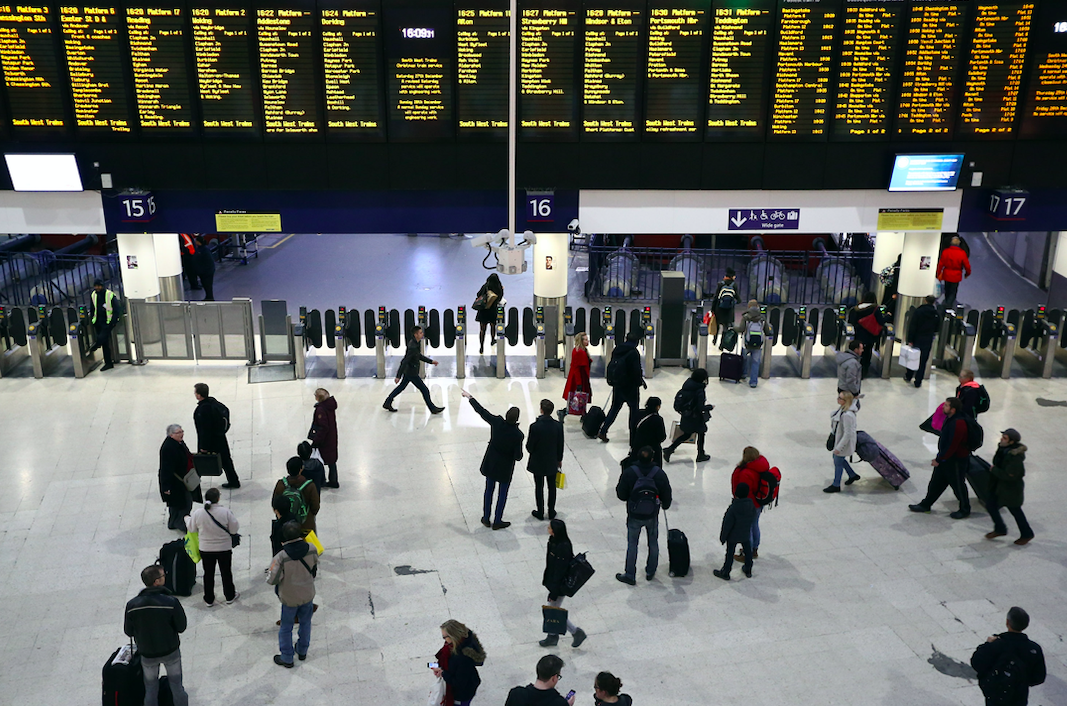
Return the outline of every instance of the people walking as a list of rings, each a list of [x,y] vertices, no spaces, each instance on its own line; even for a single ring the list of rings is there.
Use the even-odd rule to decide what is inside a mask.
[[[904,375],[904,380],[909,383],[914,379],[914,386],[919,389],[925,375],[934,338],[939,330],[941,317],[935,306],[936,298],[932,295],[928,295],[922,304],[912,312],[908,323],[906,339],[908,345],[917,348],[920,352],[919,367],[915,371],[907,370]]]
[[[194,395],[198,402],[193,414],[194,423],[197,433],[197,447],[200,453],[215,453],[219,455],[221,464],[227,480],[221,487],[228,489],[240,488],[241,484],[233,462],[226,435],[230,427],[229,409],[209,394],[209,385],[197,382],[194,386]]]
[[[90,295],[88,313],[90,322],[94,326],[95,340],[89,351],[94,351],[99,348],[103,348],[104,364],[101,368],[102,372],[114,368],[114,361],[111,346],[111,333],[115,326],[122,316],[122,306],[117,296],[112,290],[106,289],[102,281],[98,279],[93,282],[93,290]]]
[[[298,640],[295,647],[295,654],[302,661],[306,659],[310,643],[312,620],[314,610],[313,601],[316,592],[315,583],[318,567],[318,557],[305,540],[299,524],[292,520],[283,527],[284,542],[281,551],[273,558],[268,572],[267,583],[276,586],[281,605],[281,622],[278,634],[280,654],[274,656],[275,664],[288,668],[293,668],[294,646],[292,640],[294,622],[299,623]]]
[[[686,442],[695,434],[697,438],[697,462],[704,462],[711,459],[705,450],[705,437],[707,430],[707,423],[715,406],[706,403],[706,387],[708,383],[708,374],[705,368],[697,368],[683,384],[682,388],[676,395],[674,407],[681,415],[679,425],[681,433],[663,452],[663,462],[670,462],[671,456],[681,444]]]
[[[584,401],[587,404],[592,401],[592,391],[590,379],[591,360],[588,351],[589,338],[586,332],[578,332],[575,337],[575,346],[572,350],[567,372],[567,378],[563,394],[566,406],[558,411],[559,420],[563,422],[571,407],[574,394],[583,393],[587,396]]]
[[[141,571],[141,579],[145,586],[136,597],[127,602],[125,611],[124,632],[135,640],[141,659],[145,691],[144,706],[158,706],[159,682],[159,669],[162,664],[166,672],[174,706],[188,706],[188,697],[183,685],[183,677],[180,648],[180,634],[187,629],[187,618],[181,603],[165,586],[165,573],[162,566],[152,564]]]
[[[627,547],[624,572],[616,574],[616,580],[631,585],[636,585],[636,570],[638,547],[641,531],[645,529],[648,545],[648,554],[645,568],[646,580],[652,580],[657,570],[659,557],[658,530],[659,511],[669,509],[672,503],[672,491],[667,474],[653,462],[653,451],[649,446],[639,450],[634,464],[622,471],[616,489],[617,498],[627,504]]]
[[[550,400],[543,399],[540,404],[541,415],[530,425],[526,442],[526,449],[529,455],[527,469],[534,476],[536,508],[530,515],[541,521],[545,518],[544,487],[547,481],[548,491],[548,517],[553,520],[556,516],[556,484],[557,474],[561,469],[565,445],[563,427],[561,423],[552,416],[554,405]]]
[[[185,480],[193,468],[192,455],[184,442],[184,431],[180,425],[172,424],[167,427],[166,432],[167,436],[160,447],[158,481],[162,501],[169,507],[168,528],[185,533],[187,529],[185,519],[192,509],[193,501],[202,502],[202,494],[198,479],[193,491],[187,487]]]
[[[990,406],[990,399],[986,388],[974,380],[975,374],[971,369],[963,369],[958,378],[959,384],[956,389],[956,397],[961,401],[961,415],[977,419],[978,415],[987,411]]]
[[[1025,545],[1034,538],[1034,533],[1022,509],[1024,494],[1025,456],[1027,447],[1021,443],[1021,434],[1013,428],[1008,428],[1002,432],[991,466],[987,509],[994,523],[994,530],[984,536],[988,539],[993,539],[1007,535],[1007,528],[1001,516],[1000,507],[1006,507],[1015,519],[1021,536],[1014,543],[1018,545]]]
[[[435,655],[438,666],[431,669],[434,675],[442,678],[445,684],[445,697],[442,703],[448,706],[469,706],[476,693],[481,681],[477,668],[482,666],[486,659],[486,653],[475,633],[462,623],[453,619],[445,621],[440,627],[444,645]]]
[[[323,463],[328,468],[329,474],[328,479],[324,486],[335,489],[339,488],[337,467],[338,453],[338,438],[336,418],[337,402],[325,388],[318,388],[315,392],[315,403],[313,421],[307,437],[311,442],[313,448],[318,449]]]
[[[239,523],[235,515],[228,509],[219,504],[221,498],[219,488],[211,488],[206,491],[204,505],[191,514],[188,524],[189,531],[198,533],[200,552],[204,567],[204,602],[210,607],[215,606],[215,569],[217,564],[221,574],[224,598],[227,605],[232,604],[240,596],[235,587],[232,570],[233,536],[239,532]]]
[[[323,463],[317,458],[312,457],[314,450],[306,440],[297,445],[297,454],[303,463],[303,468],[301,474],[307,479],[312,480],[321,497],[321,490],[325,487],[329,487],[327,484],[325,470]]]
[[[204,301],[215,301],[213,289],[213,283],[216,267],[213,253],[208,247],[202,235],[197,234],[195,238],[197,245],[196,253],[192,256],[193,263],[205,293]]]
[[[886,323],[891,317],[876,304],[875,292],[869,291],[864,294],[860,303],[853,307],[849,314],[849,322],[854,326],[854,340],[863,344],[862,351],[860,355],[861,379],[867,379],[873,353],[878,344]]]
[[[512,524],[503,520],[503,513],[516,462],[522,459],[524,435],[518,427],[519,419],[519,408],[509,407],[504,418],[490,413],[468,392],[464,390],[461,394],[470,401],[471,405],[483,420],[490,425],[491,431],[490,439],[481,463],[480,472],[486,478],[481,524],[496,530],[508,528]],[[490,520],[494,490],[499,486],[495,516]]]
[[[630,442],[630,456],[635,457],[640,449],[646,446],[652,448],[654,465],[663,466],[663,452],[662,445],[667,437],[665,423],[660,413],[662,402],[659,397],[652,396],[647,398],[643,409],[638,412]]]
[[[713,574],[720,579],[729,580],[735,558],[734,554],[739,544],[745,559],[742,571],[746,577],[752,578],[753,556],[751,544],[752,526],[755,520],[755,511],[751,500],[749,486],[744,482],[737,484],[732,502],[724,514],[720,532],[720,542],[727,547],[723,568],[713,570]]]
[[[862,381],[862,357],[865,346],[861,341],[854,339],[849,342],[847,350],[837,353],[836,358],[838,377],[837,387],[839,392],[846,391],[856,397],[860,396]]]
[[[496,325],[499,305],[503,301],[504,289],[497,273],[493,273],[488,276],[486,281],[477,292],[475,301],[477,313],[475,319],[480,324],[479,339],[479,353],[483,355],[487,328],[491,330]]]
[[[772,332],[761,309],[757,300],[753,299],[748,302],[747,310],[742,314],[741,321],[736,329],[742,340],[742,354],[744,358],[744,366],[743,371],[747,371],[750,388],[757,388],[762,358],[762,351],[765,337],[770,336]]]
[[[281,497],[289,501],[290,512],[300,523],[305,534],[316,529],[316,519],[320,506],[320,498],[314,483],[302,475],[303,461],[297,456],[289,458],[286,464],[287,476],[277,481],[272,494],[272,505],[275,498]]]
[[[712,343],[717,343],[719,330],[733,328],[735,319],[735,308],[739,298],[738,292],[735,280],[737,274],[733,268],[727,267],[723,280],[718,283],[713,299],[716,324],[716,329],[712,334]]]
[[[909,505],[911,512],[929,512],[946,488],[951,487],[959,502],[959,509],[949,514],[954,519],[964,519],[970,515],[969,495],[965,478],[966,470],[969,463],[970,450],[968,442],[968,426],[963,416],[961,401],[954,397],[945,400],[942,408],[946,418],[942,427],[939,439],[937,456],[930,462],[933,469],[926,496],[920,503]]]
[[[849,485],[860,479],[859,474],[854,471],[848,461],[848,457],[855,453],[857,441],[857,421],[856,414],[859,409],[858,400],[850,392],[842,391],[837,396],[838,407],[831,416],[831,434],[827,444],[831,451],[834,467],[834,480],[823,492],[830,493],[840,492],[843,473],[847,473],[848,477],[844,484]]]
[[[758,558],[758,549],[761,537],[759,526],[759,521],[763,506],[760,501],[761,488],[766,484],[763,480],[763,474],[771,471],[770,464],[755,447],[748,446],[743,449],[742,459],[733,472],[731,479],[731,492],[736,495],[738,484],[745,483],[750,490],[749,497],[755,509],[755,515],[752,525],[751,539],[752,559]],[[772,493],[772,497],[765,500],[769,504],[777,490],[767,488],[767,492]]]
[[[960,282],[971,275],[971,267],[968,255],[961,246],[961,239],[957,236],[953,236],[950,242],[950,246],[941,252],[936,271],[936,278],[944,284],[944,305],[946,309],[955,307],[957,299],[958,289]]]
[[[627,334],[626,341],[616,346],[607,367],[606,376],[608,384],[612,386],[612,403],[599,432],[598,438],[605,443],[609,441],[607,434],[624,403],[629,406],[629,430],[632,434],[639,405],[640,388],[648,388],[643,375],[638,344],[643,338],[640,332],[632,331]]]
[[[429,391],[419,374],[419,363],[422,362],[437,366],[438,362],[422,354],[421,349],[421,342],[424,337],[424,332],[421,326],[415,326],[412,331],[412,337],[407,343],[406,351],[398,368],[395,379],[396,386],[383,403],[383,408],[391,412],[397,412],[391,402],[411,383],[420,391],[427,406],[432,414],[439,414],[445,408],[435,406],[431,399]]]
[[[988,637],[986,641],[977,647],[970,662],[978,677],[978,682],[988,706],[1027,706],[1030,688],[1044,683],[1047,675],[1045,658],[1041,647],[1024,634],[1030,623],[1029,613],[1019,607],[1012,607],[1007,614],[1006,622],[1007,632]]]
[[[547,605],[557,608],[561,607],[566,590],[565,582],[574,554],[564,521],[559,519],[552,519],[549,524],[548,532],[549,536],[546,553],[546,562],[542,584],[548,590]],[[575,625],[568,614],[565,630],[573,636],[572,647],[578,648],[587,638],[585,631]],[[543,647],[551,647],[558,644],[559,634],[548,634],[538,644]]]

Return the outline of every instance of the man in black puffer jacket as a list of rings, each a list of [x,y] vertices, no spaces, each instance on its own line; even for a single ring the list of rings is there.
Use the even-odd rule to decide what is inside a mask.
[[[644,381],[638,344],[642,339],[642,334],[632,330],[627,336],[625,341],[614,349],[609,367],[614,363],[614,378],[607,381],[613,388],[612,404],[597,437],[604,442],[608,442],[607,432],[615,420],[624,403],[629,406],[629,431],[632,436],[639,407],[640,388],[648,386]]]
[[[159,668],[161,664],[165,667],[175,706],[188,706],[188,697],[183,687],[179,634],[185,631],[188,622],[180,601],[164,587],[165,573],[160,565],[151,565],[142,571],[141,576],[146,588],[127,603],[125,614],[124,629],[126,635],[133,637],[141,657],[146,693],[144,702],[146,706],[156,706],[158,700]]]
[[[906,338],[908,345],[917,348],[920,352],[919,368],[915,371],[907,370],[903,378],[907,382],[911,382],[914,376],[914,387],[919,388],[922,382],[934,340],[940,325],[940,315],[935,307],[936,297],[931,295],[926,297],[925,303],[914,310],[911,314],[908,325]]]

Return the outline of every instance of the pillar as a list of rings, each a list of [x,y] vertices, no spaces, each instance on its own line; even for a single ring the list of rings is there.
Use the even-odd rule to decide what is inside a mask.
[[[178,233],[152,234],[155,252],[156,272],[159,281],[160,301],[182,301],[184,297],[184,292],[181,280],[182,272],[181,254]]]
[[[157,272],[154,236],[150,234],[117,234],[117,243],[119,251],[122,282],[125,298],[133,299],[157,300],[160,293],[160,284]]]
[[[563,341],[563,313],[567,303],[569,264],[568,233],[538,233],[536,242],[533,248],[533,268],[534,278],[533,289],[535,306],[556,307],[556,341],[546,340],[546,358],[554,360],[558,358],[558,345]]]
[[[924,298],[935,291],[936,269],[940,251],[941,233],[936,231],[905,232],[903,243],[901,265],[898,283],[898,298],[895,319],[902,328],[906,324],[905,317],[910,308],[921,304]]]

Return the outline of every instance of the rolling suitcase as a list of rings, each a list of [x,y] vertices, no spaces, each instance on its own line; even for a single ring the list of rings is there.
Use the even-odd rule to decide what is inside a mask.
[[[877,457],[869,462],[882,477],[889,482],[895,490],[899,490],[900,485],[910,478],[910,473],[903,465],[898,458],[879,443],[875,442],[878,449],[878,453]]]
[[[723,351],[721,355],[719,369],[719,381],[726,380],[736,383],[740,383],[743,378],[743,356]]]
[[[130,645],[125,645],[114,651],[105,664],[102,671],[102,706],[142,706],[145,696],[144,680],[140,654],[133,650],[132,641]]]
[[[666,517],[666,511],[664,511],[664,520],[668,530],[667,537],[667,542],[669,566],[669,576],[674,577],[683,577],[688,574],[690,567],[690,552],[687,537],[681,530],[668,528]]]
[[[601,428],[606,417],[604,410],[598,406],[592,406],[581,419],[583,433],[590,438],[596,438]]]
[[[971,455],[968,461],[966,476],[968,483],[980,502],[985,506],[989,505],[991,466],[987,461],[975,455]]]
[[[196,566],[186,551],[184,539],[177,539],[163,545],[160,552],[159,561],[165,572],[165,587],[175,595],[182,596],[190,596],[195,582]]]

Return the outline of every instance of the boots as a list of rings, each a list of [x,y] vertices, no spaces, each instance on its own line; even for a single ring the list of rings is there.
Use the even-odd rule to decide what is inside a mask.
[[[549,634],[543,639],[538,642],[541,647],[552,647],[557,645],[559,640],[559,635],[553,634]]]

